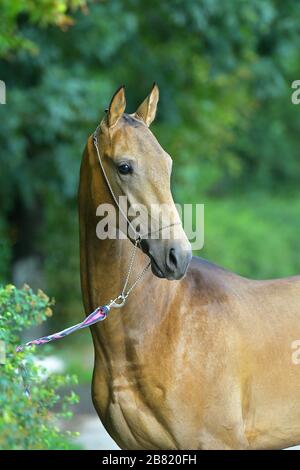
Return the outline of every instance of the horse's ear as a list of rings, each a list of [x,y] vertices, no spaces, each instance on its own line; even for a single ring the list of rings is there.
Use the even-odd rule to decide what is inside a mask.
[[[125,91],[125,87],[122,85],[115,93],[112,98],[109,107],[107,111],[107,123],[109,127],[111,127],[115,125],[123,114],[125,110],[126,106]]]
[[[158,86],[154,83],[151,91],[147,98],[144,100],[135,113],[137,117],[143,120],[147,126],[150,126],[154,119],[156,114],[157,106],[159,98],[159,90]]]

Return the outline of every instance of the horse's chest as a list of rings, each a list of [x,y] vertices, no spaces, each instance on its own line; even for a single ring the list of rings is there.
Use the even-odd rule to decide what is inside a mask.
[[[131,449],[148,449],[175,448],[171,438],[165,428],[160,422],[160,417],[157,411],[161,406],[156,400],[156,395],[161,393],[158,387],[146,383],[138,385],[124,375],[116,378],[110,383],[110,392],[105,414],[105,424],[111,435],[122,448]]]

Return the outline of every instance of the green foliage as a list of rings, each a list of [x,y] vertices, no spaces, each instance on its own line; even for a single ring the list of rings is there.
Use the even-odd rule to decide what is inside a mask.
[[[54,24],[62,28],[66,28],[73,23],[72,18],[66,14],[68,9],[76,10],[79,6],[84,7],[86,3],[84,0],[14,0],[13,2],[9,0],[2,0],[0,6],[0,14],[1,18],[0,29],[0,56],[14,52],[14,51],[23,49],[33,53],[39,52],[37,44],[22,35],[18,27],[24,18],[33,24],[44,26]]]
[[[70,405],[77,403],[77,397],[73,391],[66,395],[60,392],[61,389],[76,384],[76,376],[63,376],[52,374],[47,377],[42,367],[36,364],[34,347],[20,352],[16,353],[16,347],[21,341],[20,334],[24,329],[41,323],[51,316],[53,303],[41,290],[36,294],[27,286],[19,290],[12,285],[0,288],[0,340],[6,344],[6,361],[4,365],[0,365],[1,370],[0,379],[0,449],[69,449],[71,433],[59,431],[57,420],[71,417]],[[26,396],[24,386],[30,387],[30,397]]]
[[[294,198],[283,196],[271,197],[263,193],[254,193],[245,197],[234,197],[218,200],[209,198],[204,200],[205,206],[205,247],[198,255],[241,275],[258,279],[266,279],[299,274],[300,257],[296,255],[299,249],[300,214],[300,196],[297,192]]]
[[[298,161],[300,122],[299,108],[290,104],[291,82],[300,77],[299,50],[300,3],[296,0],[254,0],[250,1],[178,0],[172,2],[127,0],[92,2],[46,0],[42,2],[2,2],[0,53],[3,58],[0,68],[0,78],[7,84],[7,104],[0,107],[0,166],[0,231],[4,250],[0,257],[0,275],[3,280],[9,279],[12,260],[35,252],[42,258],[49,292],[57,298],[59,308],[64,314],[79,315],[82,309],[79,285],[78,234],[76,199],[81,153],[87,137],[97,125],[115,89],[124,82],[127,87],[127,108],[131,113],[145,96],[154,80],[158,82],[161,92],[158,116],[153,129],[159,140],[175,160],[173,182],[176,199],[181,202],[200,202],[208,198],[220,205],[220,214],[207,207],[207,217],[218,217],[206,232],[206,244],[215,243],[214,252],[207,248],[203,254],[232,269],[240,269],[238,249],[223,250],[223,242],[216,233],[227,232],[226,201],[230,200],[232,212],[238,218],[240,245],[247,246],[250,223],[254,239],[264,255],[254,264],[252,259],[246,257],[242,271],[253,277],[263,277],[300,271],[300,264],[287,244],[286,262],[274,267],[271,249],[263,251],[265,240],[275,232],[277,220],[272,209],[272,199],[279,189],[284,194],[288,213],[293,205],[296,215],[300,173]],[[241,217],[240,211],[247,211],[258,191],[265,194],[266,207],[258,206],[255,214],[269,212],[269,223],[261,225],[254,222],[256,215]],[[289,217],[289,225],[282,226],[282,239],[297,231],[297,218]],[[66,15],[75,21],[68,29],[62,27]],[[35,47],[35,51],[25,50],[20,38]]]

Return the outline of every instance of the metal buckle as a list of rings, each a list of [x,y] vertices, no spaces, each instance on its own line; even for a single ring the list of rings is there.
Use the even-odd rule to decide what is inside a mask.
[[[107,305],[111,308],[119,308],[123,307],[126,301],[126,297],[122,294],[113,300],[111,300],[109,305]]]

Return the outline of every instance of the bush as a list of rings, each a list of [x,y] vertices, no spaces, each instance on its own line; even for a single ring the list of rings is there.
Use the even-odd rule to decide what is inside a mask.
[[[70,440],[71,433],[59,431],[58,420],[65,419],[71,416],[70,405],[78,401],[74,391],[60,397],[59,390],[64,387],[76,384],[76,377],[55,375],[47,376],[46,371],[36,363],[35,347],[28,348],[22,352],[16,353],[16,346],[21,343],[20,333],[26,328],[39,324],[52,314],[51,308],[53,303],[40,289],[36,295],[28,286],[18,289],[11,285],[0,287],[0,340],[5,343],[6,355],[5,364],[0,365],[0,449],[67,449],[71,447]],[[25,385],[30,387],[30,396],[28,397],[25,392]],[[24,364],[26,364],[26,376],[24,372]]]

